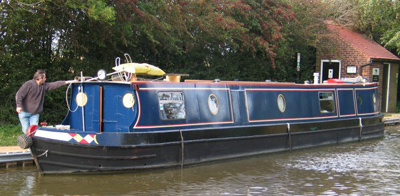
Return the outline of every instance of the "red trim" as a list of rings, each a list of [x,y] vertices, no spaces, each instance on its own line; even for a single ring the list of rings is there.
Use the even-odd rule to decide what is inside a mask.
[[[169,124],[149,125],[140,125],[141,115],[141,105],[140,100],[139,91],[136,91],[136,95],[138,100],[138,115],[137,119],[133,128],[151,128],[181,126],[204,125],[213,124],[230,123],[234,123],[234,119],[233,112],[232,104],[231,93],[229,88],[221,88],[217,89],[207,88],[190,88],[186,89],[178,88],[165,88],[161,87],[159,88],[143,88],[139,89],[142,91],[146,91],[167,90],[182,90],[180,91],[187,90],[221,90],[226,91],[228,92],[229,106],[231,110],[230,113],[231,119],[226,121],[216,122],[211,121],[207,122],[190,123],[176,124]]]
[[[293,120],[291,121],[300,120],[307,120],[320,119],[324,119],[337,118],[338,117],[335,113],[334,115],[326,116],[310,117],[301,117],[285,118],[279,118],[263,119],[249,120],[249,122],[262,122],[279,121],[284,121]]]
[[[183,82],[179,83],[167,82],[155,82],[135,81],[130,83],[136,87],[136,94],[138,102],[138,114],[136,122],[134,124],[133,128],[156,128],[165,127],[184,126],[203,125],[223,123],[234,123],[234,118],[233,114],[230,88],[226,86],[252,86],[244,89],[245,93],[246,107],[248,109],[247,96],[247,92],[256,91],[280,91],[278,92],[297,91],[311,92],[322,91],[330,91],[335,93],[335,100],[338,101],[338,95],[334,92],[337,92],[338,87],[344,87],[341,90],[350,90],[354,92],[358,89],[363,90],[369,90],[378,88],[376,83],[368,83],[364,84],[358,83],[355,84],[343,83],[315,84],[296,84],[274,83],[262,83],[258,82],[250,83],[252,82],[246,83],[226,83],[222,82],[218,83],[198,82]],[[228,91],[231,110],[231,121],[213,122],[211,121],[207,122],[172,124],[146,125],[140,125],[141,117],[141,105],[139,91],[156,91],[159,90],[178,90],[182,91],[189,90],[201,90]],[[260,119],[254,120],[250,119],[250,115],[249,110],[247,113],[248,122],[267,122],[272,121],[293,120],[316,119],[323,119],[336,118],[340,116],[340,111],[337,102],[334,115],[313,117],[299,117],[276,119]],[[147,87],[139,88],[140,83],[144,85],[149,84],[153,85],[156,84],[163,84],[202,85],[215,85],[224,86],[224,88],[211,88],[191,87],[187,88],[183,87],[168,87],[164,86],[158,87]],[[287,88],[255,88],[254,86],[283,86]],[[310,88],[294,88],[292,89],[287,87],[312,87]],[[362,87],[363,86],[372,86],[369,88],[355,88],[358,87]],[[345,87],[354,87],[349,89],[344,88]],[[356,113],[357,111],[356,107],[355,109]],[[321,88],[314,88],[319,87]]]
[[[240,81],[236,83],[232,82],[223,82],[223,81],[218,83],[208,82],[182,82],[178,83],[172,82],[161,82],[163,81],[157,82],[135,81],[130,83],[135,85],[160,84],[164,84],[168,85],[173,84],[178,85],[194,85],[198,86],[199,85],[228,86],[275,86],[296,87],[328,87],[326,86],[332,87],[336,86],[339,87],[370,86],[377,86],[377,83],[337,83],[315,84],[303,84],[287,83],[275,82],[271,83],[265,82],[267,83],[259,82],[240,82]],[[159,87],[162,88],[164,87]]]
[[[153,128],[168,127],[185,126],[201,125],[218,124],[228,124],[234,122],[232,121],[219,121],[217,122],[207,122],[191,123],[174,124],[170,124],[154,125],[139,125],[134,128]]]

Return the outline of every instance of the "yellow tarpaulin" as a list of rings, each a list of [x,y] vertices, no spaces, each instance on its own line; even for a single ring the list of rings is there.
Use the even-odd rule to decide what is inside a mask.
[[[123,71],[131,73],[140,74],[152,75],[156,76],[160,76],[165,75],[165,72],[156,66],[145,63],[126,63],[112,68],[116,71],[120,71],[123,72]]]

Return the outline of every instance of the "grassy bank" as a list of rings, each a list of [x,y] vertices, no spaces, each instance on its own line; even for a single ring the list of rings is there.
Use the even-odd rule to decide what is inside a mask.
[[[17,137],[22,134],[21,127],[20,125],[11,125],[1,124],[0,127],[0,146],[16,146],[17,144]]]

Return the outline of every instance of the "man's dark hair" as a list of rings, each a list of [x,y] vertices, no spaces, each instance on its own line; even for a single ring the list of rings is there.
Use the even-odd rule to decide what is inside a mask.
[[[45,74],[45,71],[39,69],[39,70],[36,71],[33,77],[33,79],[37,80],[38,79],[42,78]]]

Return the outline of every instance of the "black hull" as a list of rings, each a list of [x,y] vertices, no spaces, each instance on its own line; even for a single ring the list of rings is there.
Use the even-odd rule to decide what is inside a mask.
[[[370,118],[307,123],[270,125],[266,127],[244,127],[216,130],[189,130],[164,133],[152,133],[147,139],[142,132],[140,138],[134,133],[127,133],[123,136],[126,143],[120,146],[99,146],[69,143],[34,137],[31,150],[38,168],[43,173],[70,173],[74,172],[136,170],[181,166],[226,159],[278,152],[288,151],[326,145],[365,140],[382,137],[384,133],[384,126],[381,116]]]

